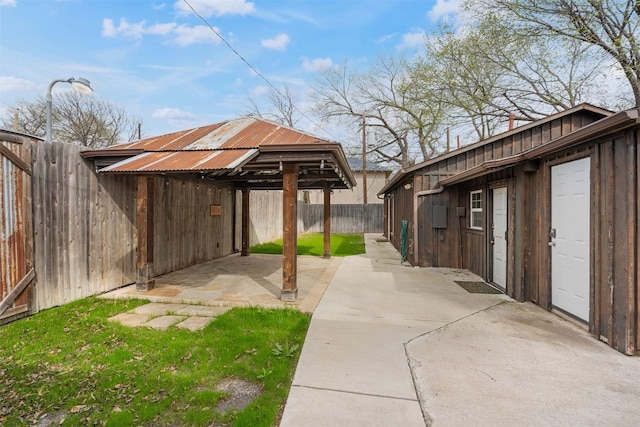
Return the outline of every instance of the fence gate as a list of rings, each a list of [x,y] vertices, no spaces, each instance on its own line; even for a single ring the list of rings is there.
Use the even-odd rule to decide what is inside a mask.
[[[11,135],[3,135],[0,141],[0,296],[0,324],[28,315],[33,309],[32,305],[35,282],[35,275],[33,257],[33,235],[31,185],[31,143],[23,138]]]

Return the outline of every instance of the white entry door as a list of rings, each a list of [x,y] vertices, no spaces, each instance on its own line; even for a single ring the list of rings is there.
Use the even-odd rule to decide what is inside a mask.
[[[493,208],[492,219],[492,244],[493,252],[492,256],[493,268],[492,267],[493,275],[492,282],[506,290],[507,259],[507,187],[492,189],[492,204]]]
[[[551,228],[549,236],[549,243],[551,247],[552,293],[552,304],[557,307],[585,321],[589,321],[590,300],[589,296],[590,284],[589,278],[590,274],[589,252],[590,248],[589,236],[590,224],[590,158],[584,158],[579,160],[552,167],[551,172]]]

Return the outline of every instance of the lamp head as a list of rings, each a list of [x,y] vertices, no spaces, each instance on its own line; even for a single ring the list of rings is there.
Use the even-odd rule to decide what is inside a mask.
[[[91,88],[89,80],[88,80],[84,78],[80,77],[78,78],[70,78],[69,81],[73,88],[78,91],[85,94],[89,94],[93,92],[93,89]]]

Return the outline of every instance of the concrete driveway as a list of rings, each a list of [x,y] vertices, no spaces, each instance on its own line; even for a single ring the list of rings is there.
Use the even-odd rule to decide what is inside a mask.
[[[448,269],[420,269],[402,266],[397,251],[378,236],[366,235],[367,254],[344,258],[314,313],[281,422],[282,427],[315,426],[495,426],[640,425],[640,359],[622,355],[596,340],[580,327],[532,304],[516,303],[504,295],[472,294],[459,287],[453,280],[477,281],[481,279],[467,272]]]

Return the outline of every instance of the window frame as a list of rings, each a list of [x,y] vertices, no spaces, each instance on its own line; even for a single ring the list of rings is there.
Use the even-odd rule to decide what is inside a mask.
[[[484,210],[483,190],[474,190],[469,193],[470,209],[470,213],[469,228],[475,230],[484,230],[484,218],[483,214]],[[480,207],[474,207],[474,195],[480,194]],[[481,222],[481,226],[474,225],[474,220],[479,216]]]

